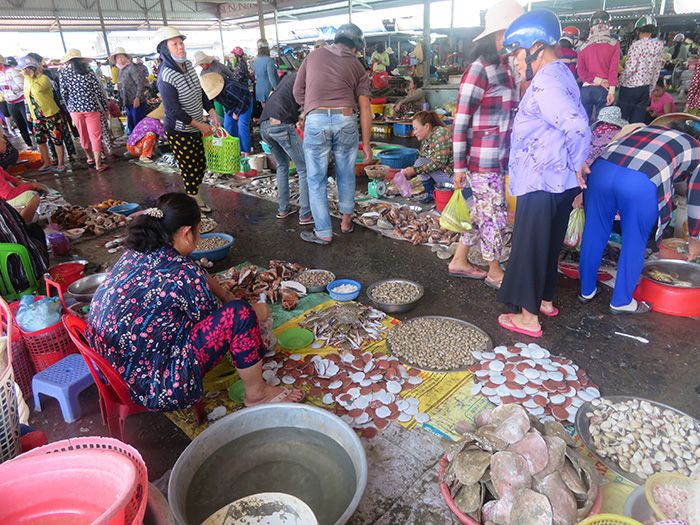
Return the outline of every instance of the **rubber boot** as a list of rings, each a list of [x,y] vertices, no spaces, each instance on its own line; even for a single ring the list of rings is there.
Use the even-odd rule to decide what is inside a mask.
[[[430,204],[434,203],[433,192],[435,188],[435,182],[432,178],[426,179],[428,180],[421,181],[424,188],[427,194],[422,198],[418,201],[423,204]]]

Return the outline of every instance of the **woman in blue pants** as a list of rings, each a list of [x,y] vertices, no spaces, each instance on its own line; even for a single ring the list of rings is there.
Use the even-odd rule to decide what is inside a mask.
[[[615,215],[619,212],[622,232],[622,244],[615,287],[610,305],[611,312],[617,314],[649,312],[650,305],[634,300],[633,294],[642,271],[646,247],[652,230],[656,226],[656,241],[660,240],[664,230],[670,221],[672,210],[673,183],[689,174],[687,201],[688,223],[690,237],[689,260],[693,260],[700,255],[700,118],[682,114],[668,114],[654,121],[651,126],[641,127],[625,135],[629,129],[623,129],[618,137],[592,166],[587,181],[584,199],[586,220],[583,235],[580,260],[581,292],[579,299],[586,304],[597,295],[596,280],[603,252],[610,236]]]
[[[249,153],[251,148],[250,121],[253,107],[252,95],[246,85],[216,73],[204,74],[200,79],[203,89],[209,99],[220,103],[224,108],[224,118],[223,127],[231,136],[239,138],[240,153]]]

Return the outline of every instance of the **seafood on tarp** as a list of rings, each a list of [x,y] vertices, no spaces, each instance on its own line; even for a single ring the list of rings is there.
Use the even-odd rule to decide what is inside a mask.
[[[386,314],[371,307],[355,303],[339,303],[325,309],[310,311],[299,325],[312,331],[316,340],[326,345],[349,350],[356,350],[362,347],[367,341],[377,341],[381,340],[380,332],[384,330],[383,325]]]
[[[562,438],[567,433],[560,423],[548,422],[546,426],[529,417],[522,405],[506,404],[476,418],[474,425],[459,424],[463,431],[461,440],[443,443],[447,461],[441,482],[445,483],[457,507],[474,520],[495,525],[574,525],[589,513],[598,494],[600,478],[593,465]],[[502,438],[511,439],[519,436],[518,440],[511,443]]]
[[[56,209],[51,215],[50,222],[56,224],[63,230],[82,228],[87,232],[91,233],[97,236],[107,232],[121,227],[127,224],[131,218],[104,210],[100,210],[92,208],[85,208],[73,205],[74,206],[64,206]]]
[[[261,272],[254,266],[249,266],[238,269],[233,267],[221,274],[215,276],[224,289],[232,293],[235,298],[245,300],[251,303],[255,303],[259,301],[261,295],[265,295],[269,302],[275,304],[282,301],[282,305],[285,310],[293,310],[297,305],[302,294],[301,290],[289,285],[289,281],[294,277],[305,270],[306,268],[299,264],[276,260],[271,260],[269,264],[270,268]]]

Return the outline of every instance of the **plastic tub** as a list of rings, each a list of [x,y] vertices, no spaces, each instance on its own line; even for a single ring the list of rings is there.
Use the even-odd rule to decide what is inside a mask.
[[[433,192],[433,196],[435,201],[436,209],[440,212],[442,212],[451,198],[454,193],[454,189],[435,189]]]
[[[383,151],[378,154],[378,157],[382,164],[388,165],[391,168],[398,169],[402,169],[413,165],[418,157],[418,150],[411,148],[399,148],[394,150]]]
[[[413,136],[413,131],[412,124],[408,123],[407,124],[401,123],[394,123],[393,128],[393,133],[395,136],[407,138]]]
[[[62,292],[66,292],[69,285],[83,277],[85,272],[86,262],[80,261],[78,262],[69,262],[63,263],[53,266],[48,269],[48,273],[59,286]]]
[[[120,205],[111,207],[106,211],[113,213],[116,213],[121,215],[128,216],[135,212],[139,207],[139,203],[128,203]]]
[[[371,104],[371,112],[374,114],[383,114],[384,109],[384,105],[383,103],[381,104]]]
[[[362,286],[360,283],[354,280],[346,279],[339,279],[341,280],[336,280],[328,284],[326,288],[328,292],[332,299],[339,301],[351,301],[355,299],[359,296]],[[335,292],[332,290],[342,285],[353,285],[358,288],[353,292],[345,293],[341,293]]]
[[[191,257],[196,260],[203,258],[206,258],[210,261],[218,261],[226,258],[234,242],[234,238],[230,235],[222,233],[207,233],[200,236],[202,239],[209,238],[220,237],[227,241],[227,245],[212,250],[196,251],[192,252]]]

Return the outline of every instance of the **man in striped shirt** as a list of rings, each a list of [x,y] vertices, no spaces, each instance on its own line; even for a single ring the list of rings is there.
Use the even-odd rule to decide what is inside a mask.
[[[656,241],[660,240],[671,219],[673,190],[673,183],[688,180],[687,206],[688,226],[690,238],[688,259],[693,260],[700,256],[700,118],[685,114],[669,114],[655,120],[651,126],[641,127],[612,143],[592,166],[587,182],[580,181],[587,188],[585,194],[586,219],[581,250],[580,266],[582,302],[589,302],[596,294],[596,278],[603,251],[610,235],[615,214],[619,211],[622,228],[622,245],[615,288],[610,306],[612,313],[643,313],[649,311],[649,306],[631,298],[643,267],[645,250],[651,230],[656,226]]]

